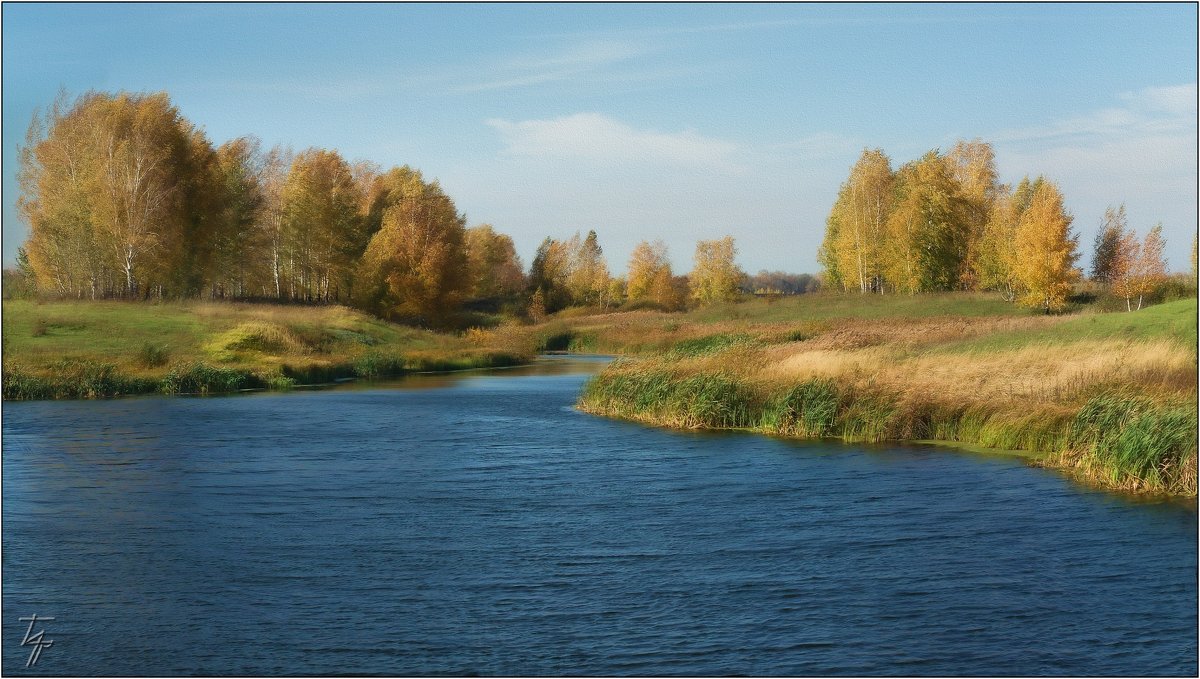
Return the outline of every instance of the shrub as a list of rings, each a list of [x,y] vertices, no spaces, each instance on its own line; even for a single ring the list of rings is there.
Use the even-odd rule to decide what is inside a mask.
[[[163,366],[167,364],[169,360],[169,349],[165,346],[147,342],[143,344],[138,353],[138,360],[141,365],[150,368]]]
[[[373,353],[367,353],[356,359],[353,365],[353,372],[355,376],[366,379],[373,379],[401,375],[406,371],[406,360],[404,356],[400,355]]]
[[[833,434],[839,407],[839,397],[834,382],[827,380],[814,380],[800,384],[770,399],[764,408],[760,425],[767,432],[806,437],[823,437]]]
[[[1195,492],[1195,469],[1197,454],[1196,408],[1162,405],[1141,397],[1118,394],[1102,394],[1092,397],[1077,414],[1072,431],[1072,445],[1081,454],[1075,465],[1094,475],[1102,475],[1108,482],[1119,487],[1147,488],[1169,492]]]
[[[173,367],[161,381],[161,392],[168,394],[201,394],[231,392],[253,385],[252,376],[244,372],[234,369],[216,367],[197,361],[189,364]]]

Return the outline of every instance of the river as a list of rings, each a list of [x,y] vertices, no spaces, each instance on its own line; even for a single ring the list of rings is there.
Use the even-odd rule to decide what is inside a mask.
[[[130,398],[102,401],[4,403],[3,412],[3,672],[8,675],[346,674],[431,675],[1195,675],[1197,671],[1197,515],[1193,506],[1136,500],[1092,490],[1012,458],[964,454],[945,447],[784,441],[755,435],[675,432],[592,417],[571,408],[584,381],[602,362],[549,358],[539,368],[433,377],[333,389],[206,398]],[[33,644],[22,646],[31,613],[51,645],[26,669]]]

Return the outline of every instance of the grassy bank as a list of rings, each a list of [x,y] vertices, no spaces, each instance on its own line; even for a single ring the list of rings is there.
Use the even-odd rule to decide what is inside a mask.
[[[948,297],[936,305],[916,307],[899,300],[891,308],[877,301],[840,298],[842,308],[831,308],[831,298],[797,299],[788,307],[768,305],[677,318],[672,325],[647,317],[635,322],[650,330],[637,343],[621,343],[635,334],[614,321],[570,328],[574,336],[632,355],[590,381],[578,405],[585,411],[666,426],[692,428],[736,428],[799,438],[832,437],[868,441],[936,439],[992,448],[1035,452],[1041,464],[1068,469],[1093,482],[1111,488],[1189,496],[1196,495],[1196,301],[1182,300],[1132,313],[1085,313],[1055,317],[1031,315],[965,295]]]
[[[1086,309],[1063,317],[1030,314],[988,295],[950,294],[917,297],[813,295],[773,301],[757,300],[683,313],[564,314],[541,325],[509,324],[450,336],[387,323],[346,308],[201,303],[150,304],[119,302],[4,302],[4,399],[93,398],[136,393],[214,393],[436,371],[514,365],[548,349],[624,355],[588,385],[579,403],[588,412],[672,427],[735,428],[791,437],[838,437],[850,440],[936,440],[1035,453],[1040,464],[1065,468],[1106,487],[1196,496],[1197,310],[1195,299],[1160,304],[1134,313],[1099,313]]]
[[[503,346],[391,324],[341,306],[314,307],[190,302],[170,304],[118,302],[43,302],[12,300],[3,303],[4,399],[92,398],[141,393],[219,393],[251,388],[286,388],[301,384],[325,383],[344,378],[378,378],[411,373],[513,365],[530,360],[534,347]]]

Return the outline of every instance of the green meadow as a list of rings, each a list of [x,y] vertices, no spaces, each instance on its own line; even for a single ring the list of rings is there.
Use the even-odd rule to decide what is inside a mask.
[[[5,399],[105,397],[131,393],[212,393],[254,388],[280,388],[352,378],[388,377],[413,372],[453,370],[511,365],[529,360],[533,352],[478,346],[461,337],[393,324],[342,306],[301,306],[191,302],[152,304],[116,301],[91,302],[6,300],[3,309]]]

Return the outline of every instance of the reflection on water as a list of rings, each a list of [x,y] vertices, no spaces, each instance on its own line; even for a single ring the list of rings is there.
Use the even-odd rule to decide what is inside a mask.
[[[547,354],[539,356],[532,364],[509,367],[459,371],[447,373],[417,373],[394,379],[376,380],[349,380],[333,385],[322,385],[310,388],[323,389],[335,388],[342,389],[422,389],[451,387],[464,381],[490,377],[507,378],[523,376],[574,375],[591,375],[600,372],[615,357],[604,355],[563,355]]]
[[[394,382],[216,398],[156,398],[5,404],[3,423],[3,671],[8,674],[146,674],[844,675],[1196,674],[1196,511],[1176,505],[1139,503],[1082,488],[1015,459],[962,455],[941,447],[796,442],[735,433],[672,432],[586,416],[571,407],[586,376],[604,361],[552,358],[529,368],[410,377]],[[30,613],[57,617],[46,632],[55,642],[30,672],[20,640]]]

